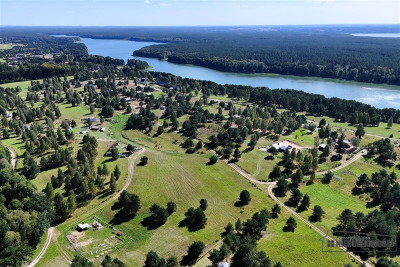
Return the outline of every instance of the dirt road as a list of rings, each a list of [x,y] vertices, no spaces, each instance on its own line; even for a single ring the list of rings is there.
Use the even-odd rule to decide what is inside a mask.
[[[42,249],[38,255],[36,257],[27,267],[32,267],[36,265],[40,260],[44,254],[47,250],[49,246],[52,239],[52,238],[54,231],[54,227],[50,227],[48,230],[48,234],[44,245]]]
[[[227,163],[230,167],[245,178],[253,183],[263,185],[268,185],[268,195],[276,202],[290,213],[301,221],[306,224],[319,234],[323,236],[328,240],[333,240],[333,238],[329,236],[323,231],[307,220],[300,215],[282,202],[273,194],[273,189],[277,182],[265,182],[259,181],[250,175],[242,169],[232,162],[231,164],[228,160],[224,159],[222,160]],[[356,155],[350,160],[340,166],[336,168],[330,171],[336,171],[347,166],[360,158],[366,152],[362,151]],[[363,263],[368,267],[373,267],[368,262],[364,262],[360,257],[348,251],[343,247],[340,248],[354,259],[361,263]],[[216,154],[216,152],[212,150],[213,153]],[[319,173],[323,174],[324,172]]]

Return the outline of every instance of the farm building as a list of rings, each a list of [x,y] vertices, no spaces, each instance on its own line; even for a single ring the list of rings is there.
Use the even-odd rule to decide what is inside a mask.
[[[95,228],[97,230],[99,230],[103,228],[102,224],[98,223],[100,222],[94,221],[92,225],[94,229]]]
[[[285,151],[289,149],[292,149],[292,146],[286,146],[283,142],[280,142],[273,144],[268,147],[268,150],[272,150],[270,149],[275,148],[275,150],[281,151],[281,152]]]
[[[343,141],[343,142],[346,147],[346,148],[350,148],[352,145],[350,141],[344,140]]]
[[[138,81],[138,83],[142,84],[146,84],[147,83],[147,79],[145,78],[140,78]]]
[[[325,144],[320,144],[318,147],[319,150],[322,151],[324,150],[327,145]]]
[[[82,231],[90,229],[91,227],[89,224],[85,223],[81,224],[78,224],[76,228],[78,231]]]

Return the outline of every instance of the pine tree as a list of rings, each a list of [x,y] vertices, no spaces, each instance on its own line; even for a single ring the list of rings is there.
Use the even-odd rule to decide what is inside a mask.
[[[119,177],[120,179],[121,171],[119,169],[118,165],[116,165],[113,172],[114,176],[116,181],[118,181]]]
[[[54,189],[51,183],[49,181],[46,186],[43,190],[43,191],[47,197],[51,200],[54,198]]]
[[[290,216],[286,223],[285,228],[284,226],[284,231],[290,232],[294,232],[297,226],[296,220],[291,216]]]
[[[117,186],[115,178],[112,176],[111,175],[110,184],[110,190],[113,194],[116,190],[116,186]]]

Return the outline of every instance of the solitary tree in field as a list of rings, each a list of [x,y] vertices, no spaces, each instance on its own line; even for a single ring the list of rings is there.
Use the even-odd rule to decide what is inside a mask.
[[[214,155],[212,155],[209,159],[209,165],[213,165],[214,164],[218,161],[218,157]]]
[[[326,173],[323,178],[321,182],[325,184],[329,184],[331,181],[333,177],[333,173],[329,171],[329,172]]]
[[[285,228],[284,226],[284,231],[290,232],[294,232],[297,226],[296,220],[291,216],[290,216],[286,223]]]
[[[164,131],[164,127],[163,126],[159,126],[157,130],[157,135],[161,135]]]
[[[325,214],[325,213],[321,207],[322,206],[316,205],[315,205],[313,209],[313,212],[311,216],[310,215],[310,220],[313,221],[321,221],[322,216]]]
[[[170,215],[174,212],[176,211],[177,207],[177,205],[173,202],[168,202],[167,205],[167,211],[169,214]]]
[[[239,198],[242,204],[243,203],[245,205],[249,204],[251,200],[251,197],[249,191],[245,190],[243,190],[240,194]]]
[[[140,160],[141,165],[147,165],[148,161],[148,157],[147,156],[143,156]]]

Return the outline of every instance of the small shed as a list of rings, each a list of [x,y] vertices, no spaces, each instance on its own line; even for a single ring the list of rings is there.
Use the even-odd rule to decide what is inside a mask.
[[[89,224],[85,223],[81,224],[78,224],[76,229],[79,231],[84,231],[90,229],[91,227]]]
[[[318,147],[319,150],[322,151],[324,150],[327,145],[325,144],[320,144]]]

